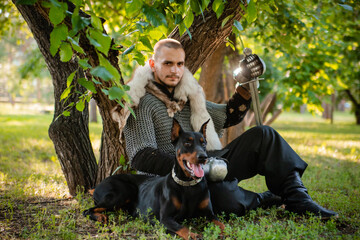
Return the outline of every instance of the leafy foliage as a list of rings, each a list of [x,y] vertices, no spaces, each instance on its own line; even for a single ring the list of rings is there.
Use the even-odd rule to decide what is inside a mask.
[[[297,110],[303,104],[307,104],[308,109],[313,112],[318,112],[322,111],[320,98],[345,89],[351,89],[355,96],[360,96],[359,47],[360,38],[359,31],[360,22],[359,13],[359,5],[354,1],[332,1],[328,0],[320,1],[304,0],[293,2],[295,1],[256,1],[257,20],[253,23],[248,16],[243,24],[245,30],[241,33],[249,46],[253,46],[256,52],[265,58],[269,70],[266,76],[267,81],[261,84],[268,90],[276,91],[285,108],[293,107]]]

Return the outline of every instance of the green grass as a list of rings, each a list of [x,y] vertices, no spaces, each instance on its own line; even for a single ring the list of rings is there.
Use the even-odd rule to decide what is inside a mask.
[[[65,180],[52,143],[47,134],[48,127],[52,119],[52,114],[43,114],[38,110],[23,108],[14,109],[7,105],[0,105],[0,229],[1,239],[111,239],[115,238],[126,239],[177,239],[168,235],[160,224],[151,225],[139,219],[134,219],[122,212],[110,214],[110,222],[105,227],[81,216],[83,210],[93,205],[91,197],[80,192],[76,198],[69,198]],[[273,125],[303,159],[310,164],[302,179],[313,199],[322,205],[338,212],[340,216],[338,219],[325,222],[316,217],[301,217],[285,211],[281,208],[251,211],[242,217],[232,217],[225,222],[225,239],[360,239],[360,127],[355,125],[353,116],[347,113],[336,113],[334,125],[318,117],[314,117],[309,114],[284,113]],[[220,230],[202,219],[194,219],[184,223],[200,234],[206,239],[216,239]],[[255,191],[266,191],[263,177],[258,176],[240,183],[242,187]],[[90,137],[97,154],[100,143],[101,124],[90,124]]]

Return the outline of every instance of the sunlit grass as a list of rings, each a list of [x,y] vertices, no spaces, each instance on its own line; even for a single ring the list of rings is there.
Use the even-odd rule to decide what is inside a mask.
[[[0,228],[8,232],[1,238],[40,239],[107,239],[111,238],[132,239],[164,239],[175,238],[166,234],[164,228],[159,225],[153,226],[138,219],[133,219],[124,213],[110,214],[110,222],[108,226],[102,226],[82,217],[81,211],[94,205],[87,194],[79,194],[74,200],[67,200],[69,195],[64,177],[52,143],[48,136],[48,128],[53,118],[51,114],[44,114],[43,111],[24,107],[16,109],[0,106]],[[318,218],[310,217],[302,218],[288,213],[280,209],[260,210],[252,211],[242,217],[235,217],[226,222],[225,237],[229,239],[327,239],[335,237],[350,239],[360,239],[360,162],[360,127],[355,125],[353,116],[347,113],[336,113],[334,124],[309,114],[284,113],[272,126],[286,139],[293,148],[309,165],[303,177],[304,182],[314,200],[326,207],[336,211],[341,215],[338,221],[321,222]],[[202,220],[194,220],[187,223],[203,233],[205,239],[215,239],[219,231]],[[267,190],[263,177],[258,176],[240,183],[243,188],[259,192]],[[101,123],[90,123],[90,137],[96,156],[98,154],[101,138]]]

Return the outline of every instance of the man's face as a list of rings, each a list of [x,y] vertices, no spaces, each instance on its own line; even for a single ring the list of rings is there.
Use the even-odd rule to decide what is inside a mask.
[[[165,46],[160,49],[156,59],[150,59],[149,62],[151,68],[154,74],[155,81],[162,84],[166,86],[171,93],[174,87],[179,83],[184,73],[185,53],[183,49],[169,48]]]

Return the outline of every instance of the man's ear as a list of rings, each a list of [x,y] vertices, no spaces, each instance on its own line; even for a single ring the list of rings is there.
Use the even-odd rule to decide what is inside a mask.
[[[173,123],[171,133],[171,139],[172,143],[175,143],[178,139],[180,135],[183,131],[180,125],[176,119],[174,117],[173,119]]]
[[[206,131],[207,125],[210,120],[209,118],[201,127],[199,132],[202,133],[202,134],[206,140]]]
[[[149,59],[149,64],[153,72],[155,71],[155,63],[154,59],[150,58],[152,59]]]

